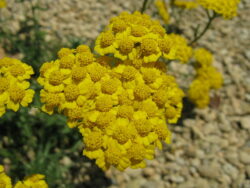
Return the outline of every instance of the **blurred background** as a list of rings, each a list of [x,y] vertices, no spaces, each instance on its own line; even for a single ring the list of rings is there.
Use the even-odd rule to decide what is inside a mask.
[[[178,124],[169,126],[173,134],[172,144],[164,146],[163,151],[157,151],[155,160],[149,161],[146,169],[128,170],[121,172],[112,168],[105,172],[100,169],[91,161],[82,155],[83,146],[81,137],[78,131],[67,127],[65,117],[58,115],[50,116],[37,110],[41,105],[38,91],[31,108],[23,108],[16,113],[8,111],[0,120],[0,164],[4,164],[8,173],[15,181],[29,174],[38,173],[45,174],[50,187],[70,187],[149,188],[225,188],[229,187],[238,188],[250,188],[250,61],[250,14],[250,0],[242,0],[239,5],[238,16],[231,20],[217,19],[213,22],[212,27],[197,44],[197,46],[206,48],[213,53],[215,66],[222,72],[224,79],[224,86],[213,95],[211,105],[205,109],[194,109],[190,104],[184,108],[182,117]],[[32,81],[32,88],[39,91],[40,87],[35,80],[38,75],[39,68],[43,62],[50,61],[57,58],[57,51],[63,47],[73,48],[80,44],[86,44],[93,46],[95,39],[112,17],[124,11],[132,12],[141,9],[144,0],[133,1],[111,0],[42,0],[8,0],[6,8],[0,8],[0,58],[7,56],[17,58],[29,64],[34,68],[36,73]],[[193,28],[200,24],[206,22],[206,14],[203,9],[198,8],[193,10],[184,10],[170,13],[175,14],[170,23],[173,32],[178,32],[188,39],[192,37]],[[188,66],[173,63],[169,69],[176,76],[177,80],[182,87],[187,87],[188,82],[191,78]],[[145,13],[149,14],[155,19],[161,20],[153,1],[149,0]]]

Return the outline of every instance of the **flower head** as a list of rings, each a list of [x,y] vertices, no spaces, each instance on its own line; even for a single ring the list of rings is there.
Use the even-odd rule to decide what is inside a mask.
[[[23,181],[19,181],[15,184],[14,188],[22,188],[26,187],[35,188],[37,187],[42,188],[48,188],[48,185],[45,180],[44,181],[45,176],[41,174],[33,174],[35,175],[27,176]]]
[[[186,62],[191,53],[185,39],[179,36],[167,35],[165,31],[157,21],[151,20],[149,16],[136,12],[130,14],[125,12],[111,19],[110,23],[98,37],[96,41],[95,49],[102,57],[96,57],[84,44],[74,49],[61,49],[59,55],[59,59],[51,62],[41,67],[40,84],[44,87],[41,93],[44,111],[51,114],[56,110],[68,117],[68,127],[77,127],[82,135],[85,147],[82,153],[91,159],[95,159],[97,165],[104,170],[112,166],[120,170],[124,170],[129,167],[134,168],[141,168],[146,166],[145,160],[154,158],[155,147],[162,148],[161,142],[170,143],[171,135],[166,123],[176,123],[181,114],[183,93],[172,76],[168,75],[165,63],[156,61],[162,56]],[[104,56],[111,53],[115,57]]]
[[[164,21],[165,24],[168,24],[169,22],[170,17],[168,11],[167,7],[164,1],[165,0],[156,0],[155,3],[156,6],[160,15]]]
[[[12,188],[12,185],[10,177],[6,175],[4,171],[4,168],[1,164],[0,166],[0,187],[3,188],[1,187],[6,188]]]
[[[237,15],[237,11],[238,5],[240,1],[241,0],[197,0],[197,1],[200,5],[206,9],[209,9],[214,11],[219,14],[220,14],[226,19],[230,19],[236,16]]]
[[[203,48],[199,48],[195,50],[194,57],[197,63],[197,66],[202,67],[207,67],[212,65],[213,57],[211,53],[212,52],[210,52],[207,50]]]
[[[205,81],[206,80],[195,79],[190,86],[188,93],[188,96],[191,101],[199,108],[204,108],[208,106],[210,100],[209,93],[209,82]]]
[[[101,55],[112,54],[117,58],[121,60],[130,60],[140,62],[141,64],[155,62],[162,56],[167,59],[177,59],[181,61],[186,62],[190,56],[191,52],[190,47],[187,46],[186,41],[177,43],[175,39],[173,42],[173,37],[166,34],[165,29],[161,26],[159,22],[151,19],[148,15],[137,12],[131,14],[124,12],[118,16],[111,19],[110,23],[102,33],[98,37],[96,41],[95,47],[95,51]],[[156,3],[159,8],[161,14],[162,13],[164,20],[167,21],[168,17],[162,1],[157,1]]]
[[[7,5],[6,0],[0,0],[0,8],[5,8]]]
[[[195,78],[191,84],[188,92],[188,96],[191,101],[199,108],[203,108],[207,107],[210,101],[209,91],[213,89],[218,89],[222,86],[223,82],[223,78],[220,72],[218,72],[216,68],[212,65],[213,56],[210,52],[203,48],[200,48],[195,50],[194,57],[196,61],[195,66],[196,74]]]
[[[0,187],[3,188],[37,188],[37,187],[42,188],[48,188],[48,185],[44,179],[45,179],[45,176],[41,174],[34,174],[30,176],[27,176],[23,181],[19,181],[13,186],[12,187],[11,179],[10,177],[6,175],[4,171],[4,168],[1,164],[0,167]]]
[[[192,1],[180,0],[175,0],[174,3],[174,5],[181,8],[190,9],[196,8],[198,5],[199,4],[195,1],[197,0]]]
[[[145,167],[145,159],[152,159],[154,155],[154,150],[155,146],[161,147],[161,141],[170,142],[171,136],[166,124],[167,122],[174,123],[177,121],[181,114],[183,92],[177,86],[174,79],[170,79],[164,72],[156,68],[155,64],[142,65],[140,69],[135,68],[131,62],[127,62],[123,64],[120,62],[106,71],[106,76],[102,76],[96,83],[100,83],[100,90],[93,99],[95,105],[95,109],[90,111],[86,116],[82,124],[78,124],[87,147],[84,150],[84,155],[96,160],[96,164],[100,167],[105,170],[114,165],[118,170],[123,170],[128,167],[135,168],[140,168]],[[94,139],[96,134],[98,134],[98,139]],[[154,93],[159,93],[158,98]],[[163,98],[160,94],[167,95]],[[157,128],[159,123],[161,126]]]
[[[33,74],[33,70],[32,67],[16,59],[6,57],[2,59],[0,59],[0,116],[2,116],[6,111],[6,109],[10,109],[16,112],[20,107],[21,106],[27,107],[29,103],[31,103],[34,95],[34,91],[32,89],[28,89],[30,85],[27,81],[31,76]]]

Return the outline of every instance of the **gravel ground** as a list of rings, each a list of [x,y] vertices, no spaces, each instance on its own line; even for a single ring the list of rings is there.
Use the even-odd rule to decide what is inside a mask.
[[[117,188],[135,188],[139,187],[144,188],[225,188],[229,187],[238,188],[250,188],[250,76],[250,53],[249,49],[250,41],[250,17],[249,13],[250,7],[250,0],[244,0],[240,5],[238,17],[231,20],[216,19],[210,31],[199,41],[198,46],[202,46],[207,48],[213,52],[215,59],[214,63],[224,75],[224,87],[214,94],[214,104],[209,108],[201,110],[193,109],[195,110],[186,109],[183,117],[179,124],[170,126],[173,133],[173,143],[169,146],[165,146],[163,151],[157,151],[155,160],[148,161],[148,167],[144,169],[133,170],[129,169],[124,172],[120,172],[115,169],[111,169],[103,174],[102,172],[88,162],[82,168],[82,173],[76,181],[83,181],[86,187],[98,187],[101,183],[104,187]],[[43,12],[39,15],[46,30],[51,34],[48,38],[50,41],[53,33],[62,38],[72,36],[86,40],[93,40],[98,34],[104,25],[108,23],[109,18],[125,10],[132,11],[140,8],[142,2],[130,0],[125,1],[119,0],[110,1],[108,0],[83,0],[85,1],[75,0],[70,1],[64,0],[44,0],[42,5],[50,7],[48,11]],[[204,23],[205,19],[205,14],[200,10],[183,13],[182,20],[179,25],[189,39],[191,35],[191,28],[198,23]],[[18,20],[24,19],[23,14],[25,10],[21,4],[15,4],[10,0],[9,9],[2,12],[7,16],[13,14],[17,21],[12,24],[13,31],[18,28]],[[186,68],[179,69],[178,65],[171,66],[179,74],[188,72]],[[155,11],[155,7],[151,7],[147,12]]]

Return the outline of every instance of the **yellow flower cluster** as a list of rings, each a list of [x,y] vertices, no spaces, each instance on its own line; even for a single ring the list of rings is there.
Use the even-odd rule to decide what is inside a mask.
[[[0,0],[0,8],[5,8],[7,5],[6,0]]]
[[[29,103],[31,103],[34,95],[34,91],[31,89],[27,89],[30,87],[30,83],[26,80],[30,79],[31,75],[33,74],[33,70],[32,67],[16,59],[6,57],[2,59],[0,59],[0,117],[6,112],[6,108],[12,110],[16,112],[20,107],[20,105],[26,107],[27,107]]]
[[[48,186],[45,180],[44,181],[45,177],[45,176],[41,174],[35,174],[27,177],[22,181],[18,181],[16,184],[13,188],[48,188]]]
[[[197,73],[196,77],[192,83],[189,89],[188,94],[189,99],[199,108],[203,108],[207,107],[210,101],[209,92],[212,89],[218,89],[222,86],[223,80],[221,73],[217,71],[215,67],[212,66],[212,64],[213,58],[211,53],[205,49],[204,48],[200,48],[196,50],[195,51],[195,55],[194,55],[196,62],[195,68]]]
[[[168,24],[169,23],[170,15],[169,15],[167,7],[165,2],[163,1],[165,0],[156,0],[155,3],[156,6],[160,15],[164,21],[166,23],[164,24]]]
[[[182,37],[178,35],[168,35],[165,30],[158,21],[152,20],[148,15],[137,12],[131,14],[124,12],[118,16],[111,19],[110,23],[102,33],[98,37],[96,41],[95,47],[95,51],[101,55],[112,54],[117,58],[124,60],[133,60],[137,59],[143,61],[143,63],[155,62],[162,56],[167,59],[174,60],[179,60],[185,62],[192,56],[192,48],[188,46],[186,40]],[[183,55],[186,58],[182,58]]]
[[[238,5],[240,1],[241,0],[197,0],[198,3],[205,8],[208,9],[212,10],[219,14],[221,14],[224,18],[229,19],[236,16],[237,15],[237,11]]]
[[[192,9],[197,7],[198,5],[199,4],[195,1],[191,1],[179,0],[174,0],[174,5],[182,8],[188,9]]]
[[[171,33],[171,34],[167,36],[170,38],[170,41],[172,48],[170,48],[169,54],[163,52],[163,57],[165,57],[167,59],[174,60],[178,60],[183,63],[187,63],[189,61],[193,54],[193,50],[189,45],[188,47],[187,41],[185,38],[177,34]],[[167,44],[163,42],[164,41],[162,41],[161,45],[164,46]],[[163,49],[166,47],[162,47]]]
[[[18,181],[13,187],[12,185],[11,178],[5,174],[4,169],[2,165],[0,165],[0,188],[35,188],[48,188],[48,186],[45,180],[44,181],[45,176],[40,174],[35,174],[31,176],[26,177],[23,181]]]
[[[91,52],[88,46],[84,45],[80,45],[76,50],[72,50],[67,48],[62,48],[58,53],[59,58],[55,61],[49,62],[44,63],[40,69],[40,76],[38,79],[38,83],[45,87],[40,91],[41,101],[44,105],[42,106],[42,110],[47,113],[50,114],[54,113],[55,108],[60,112],[61,112],[68,117],[68,122],[69,127],[75,127],[78,123],[78,121],[82,121],[83,117],[86,112],[94,109],[94,103],[93,99],[97,94],[97,87],[100,87],[95,83],[100,80],[108,70],[108,68],[96,62],[96,60],[94,56]]]
[[[237,10],[240,0],[193,0],[189,1],[185,0],[174,0],[174,5],[182,8],[191,9],[195,8],[199,5],[201,5],[203,8],[215,11],[216,13],[221,15],[226,19],[230,19],[236,16],[237,14]]]
[[[176,123],[181,114],[183,93],[178,87],[175,81],[174,77],[166,74],[166,68],[164,63],[156,62],[144,64],[142,59],[127,60],[117,62],[113,57],[103,56],[97,58],[92,54],[88,47],[84,45],[80,45],[75,49],[62,48],[58,53],[59,59],[42,65],[38,82],[45,87],[41,91],[41,100],[44,104],[42,110],[50,114],[56,109],[68,117],[68,123],[69,127],[78,127],[83,137],[83,141],[85,145],[84,155],[92,159],[96,159],[96,164],[101,168],[105,170],[114,165],[118,170],[123,170],[128,167],[135,168],[140,168],[145,166],[145,159],[153,159],[155,147],[162,148],[161,141],[170,142],[171,135],[167,127],[166,123]]]
[[[9,177],[4,173],[4,169],[2,165],[0,165],[0,187],[3,188],[12,188],[12,185],[10,177]]]
[[[157,67],[159,62],[153,63],[149,63],[140,67],[136,68],[133,61],[128,61],[118,64],[114,67],[100,80],[101,88],[100,92],[96,98],[95,103],[95,110],[91,111],[86,114],[85,123],[79,128],[84,137],[85,149],[84,154],[92,159],[96,159],[96,164],[101,168],[105,170],[112,165],[121,171],[128,167],[135,168],[141,168],[145,167],[145,159],[154,159],[154,151],[156,146],[161,149],[161,141],[169,143],[171,138],[171,134],[168,129],[166,123],[176,123],[181,113],[183,92],[178,87],[173,77],[168,75],[163,71]]]

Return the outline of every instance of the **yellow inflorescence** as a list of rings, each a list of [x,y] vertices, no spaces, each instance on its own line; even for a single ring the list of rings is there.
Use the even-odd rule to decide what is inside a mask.
[[[195,1],[197,0],[192,1],[180,0],[174,0],[174,5],[182,8],[188,9],[192,9],[197,7],[198,5],[199,4]]]
[[[68,48],[62,48],[58,53],[59,58],[55,61],[44,63],[40,69],[40,76],[38,79],[38,83],[45,87],[40,91],[41,101],[45,104],[41,107],[43,111],[49,114],[53,113],[56,108],[61,112],[70,117],[68,119],[68,125],[73,128],[82,117],[83,119],[84,112],[85,112],[91,109],[93,105],[86,105],[85,101],[95,96],[98,89],[100,89],[100,85],[95,83],[97,81],[100,79],[106,70],[106,68],[96,63],[94,63],[95,59],[93,55],[90,51],[88,47],[84,45],[80,45],[76,50],[66,49]]]
[[[158,21],[152,20],[148,15],[137,12],[131,14],[124,12],[118,16],[111,19],[110,23],[102,33],[98,37],[95,44],[95,51],[101,55],[112,54],[117,58],[124,61],[125,60],[141,61],[141,64],[146,63],[155,62],[162,56],[167,59],[175,60],[179,60],[185,62],[189,59],[192,55],[191,47],[188,46],[186,40],[182,37],[175,35],[168,35],[165,30]],[[162,14],[163,2],[161,1],[155,3],[161,7],[160,11]],[[167,13],[165,11],[163,19],[167,22]]]
[[[6,109],[10,109],[16,112],[20,107],[21,106],[27,107],[29,103],[31,103],[34,95],[34,91],[32,89],[28,89],[30,85],[30,83],[26,80],[30,79],[31,75],[33,74],[33,70],[32,67],[16,59],[6,57],[2,59],[0,59],[0,118],[6,111]]]
[[[124,170],[128,167],[135,168],[145,167],[145,159],[153,159],[155,147],[162,148],[161,141],[169,143],[171,139],[171,134],[167,127],[167,123],[176,123],[181,114],[183,93],[178,87],[175,81],[174,77],[166,74],[166,70],[160,62],[156,62],[144,64],[137,63],[138,59],[122,61],[118,62],[114,59],[105,57],[95,58],[86,46],[82,45],[75,50],[62,50],[69,53],[58,53],[62,54],[58,60],[43,64],[40,70],[41,74],[38,80],[40,84],[44,87],[41,91],[41,99],[44,104],[42,108],[45,112],[52,114],[56,109],[68,117],[68,127],[78,127],[83,136],[83,140],[85,147],[83,154],[91,159],[95,159],[98,166],[104,170],[108,169],[111,165],[120,170]],[[93,61],[86,64],[81,64],[85,59],[80,60],[76,57],[90,55]],[[116,31],[124,30],[124,23],[115,25]],[[144,50],[149,53],[155,49],[145,45]],[[156,41],[150,38],[145,38],[145,43],[155,43]],[[123,50],[130,50],[129,46]],[[64,63],[66,58],[68,64]],[[105,40],[108,44],[110,40]]]
[[[13,188],[39,188],[37,187],[42,188],[48,188],[48,186],[45,180],[44,181],[45,176],[41,174],[35,174],[27,177],[22,181],[18,181],[14,187]]]
[[[238,5],[240,1],[241,0],[197,0],[198,3],[205,8],[208,9],[212,10],[219,14],[221,14],[224,18],[229,19],[230,19],[236,16],[237,15],[237,11]]]
[[[199,48],[195,50],[194,57],[196,61],[196,66],[199,67],[207,67],[211,66],[213,61],[213,57],[211,53],[210,52],[203,48]]]
[[[37,188],[48,188],[48,186],[45,180],[44,181],[45,176],[40,174],[36,174],[26,177],[23,181],[19,181],[13,186],[12,187],[11,178],[5,174],[4,169],[2,165],[0,165],[0,187],[3,188]]]
[[[195,103],[198,108],[203,108],[207,107],[210,101],[209,92],[212,89],[218,89],[222,86],[223,80],[221,73],[217,71],[215,67],[212,66],[212,62],[213,58],[211,53],[205,49],[204,48],[200,48],[196,50],[195,51],[195,55],[194,55],[196,62],[195,66],[196,72],[196,76],[194,80],[191,84],[188,92],[188,96],[190,100]]]
[[[170,44],[170,49],[169,53],[166,53],[166,49],[164,47],[163,55],[165,58],[173,60],[176,59],[182,62],[183,63],[187,63],[188,61],[192,56],[193,51],[191,47],[189,45],[188,47],[187,41],[185,38],[179,35],[173,33],[169,35],[169,40],[167,40],[167,44]],[[166,38],[165,39],[166,41]]]
[[[165,2],[163,1],[165,0],[156,0],[155,3],[156,6],[160,15],[164,21],[166,23],[164,24],[168,24],[169,23],[170,15],[169,15],[167,7]]]
[[[204,8],[207,9],[215,11],[216,13],[221,15],[226,19],[230,19],[236,16],[237,14],[238,5],[240,1],[241,0],[190,0],[192,1],[184,0],[174,0],[174,5],[182,8],[191,9],[195,8],[200,5]]]
[[[3,188],[12,188],[12,185],[10,177],[6,175],[4,171],[4,168],[1,164],[0,166],[0,187]]]
[[[0,0],[0,8],[5,8],[7,5],[6,0]]]

